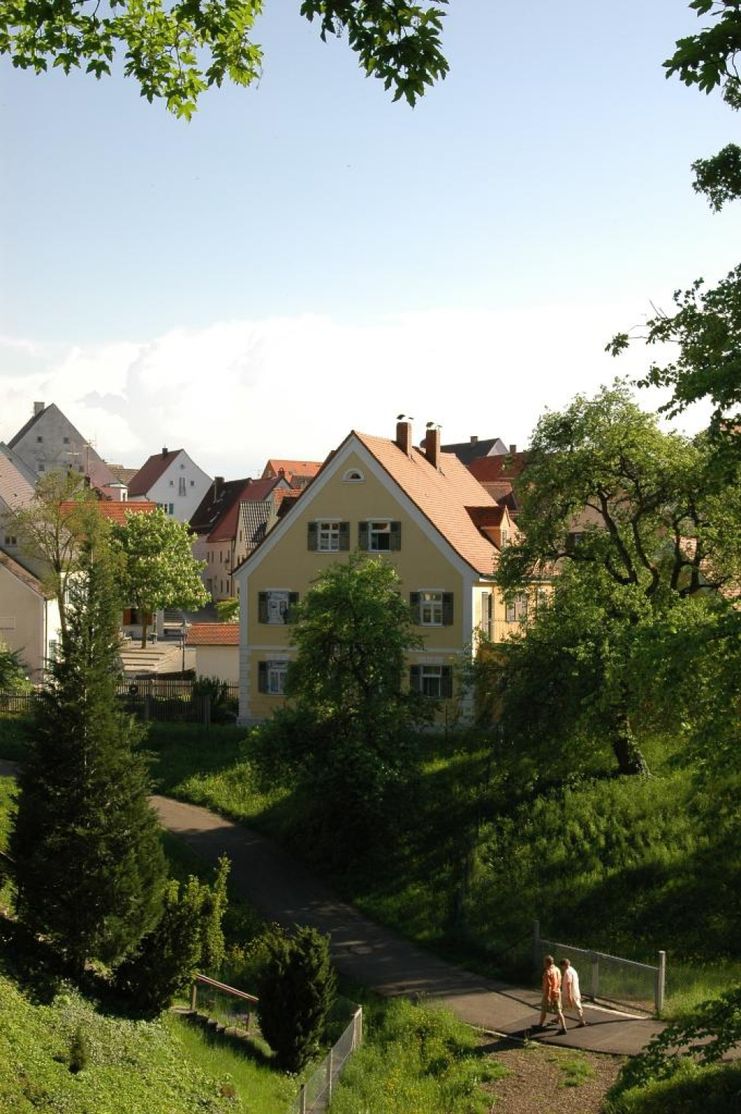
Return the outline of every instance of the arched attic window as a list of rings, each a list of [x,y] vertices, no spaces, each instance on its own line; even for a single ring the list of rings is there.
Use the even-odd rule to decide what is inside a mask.
[[[342,475],[343,482],[364,482],[365,478],[363,472],[356,468],[350,468]]]

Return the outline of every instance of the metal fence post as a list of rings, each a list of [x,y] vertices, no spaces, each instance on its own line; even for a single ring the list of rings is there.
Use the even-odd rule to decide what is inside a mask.
[[[597,998],[599,991],[599,957],[598,953],[592,953],[591,960],[591,997],[593,1000]]]
[[[665,993],[666,961],[666,952],[661,949],[658,953],[658,967],[656,975],[655,1002],[656,1014],[660,1015],[664,1007]]]
[[[334,1049],[330,1048],[328,1059],[328,1098],[330,1102],[332,1098],[333,1082],[333,1053]]]
[[[197,982],[194,980],[191,987],[190,1006],[191,1012],[195,1013],[197,1010]]]
[[[302,1085],[299,1098],[299,1108],[300,1114],[306,1114],[306,1086]]]

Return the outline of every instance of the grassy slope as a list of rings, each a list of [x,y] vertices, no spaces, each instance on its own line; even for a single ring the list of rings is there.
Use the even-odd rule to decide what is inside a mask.
[[[418,789],[375,856],[371,854],[334,879],[344,893],[370,914],[431,947],[489,970],[516,977],[528,977],[531,922],[537,915],[544,935],[652,963],[659,947],[668,952],[669,1013],[682,1011],[741,977],[741,965],[732,960],[739,929],[733,918],[740,863],[733,814],[734,780],[704,788],[669,745],[655,741],[647,746],[654,776],[649,779],[607,777],[607,766],[594,777],[556,788],[536,801],[515,802],[502,784],[501,773],[480,744],[454,738],[426,741],[428,751]],[[312,823],[284,790],[261,796],[249,765],[249,742],[238,729],[187,735],[156,725],[148,744],[155,754],[154,769],[162,791],[218,809],[232,817],[262,827],[290,845],[305,854]]]
[[[180,1114],[197,1110],[205,1112],[249,1111],[271,1114],[286,1108],[294,1090],[293,1083],[224,1049],[215,1057],[204,1042],[204,1037],[175,1018],[167,1016],[153,1023],[103,1015],[73,989],[64,987],[48,1005],[31,1001],[8,975],[0,972],[0,1111],[16,1114],[41,1110],[67,1111],[71,1114]],[[85,1068],[75,1074],[70,1069],[70,1045],[77,1030],[84,1032],[89,1058]]]

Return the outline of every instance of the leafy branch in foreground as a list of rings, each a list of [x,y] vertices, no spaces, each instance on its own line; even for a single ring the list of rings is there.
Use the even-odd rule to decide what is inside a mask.
[[[645,1050],[625,1064],[609,1097],[616,1098],[629,1089],[654,1080],[671,1078],[682,1061],[691,1058],[704,1066],[717,1063],[741,1040],[741,985],[728,991],[717,998],[704,1001],[686,1018],[668,1026],[648,1044]]]
[[[50,65],[66,72],[82,67],[97,78],[110,74],[115,55],[123,55],[124,75],[134,79],[149,102],[160,98],[177,117],[191,118],[202,92],[227,80],[245,87],[262,75],[263,48],[251,39],[254,23],[263,10],[263,0],[177,0],[169,5],[163,0],[65,0],[61,3],[49,3],[44,0],[0,0],[0,54],[7,54],[16,68],[45,72]],[[409,0],[303,0],[300,11],[308,20],[321,19],[321,37],[346,35],[366,74],[380,78],[386,89],[394,87],[394,100],[405,98],[412,106],[429,85],[446,76],[448,65],[440,48],[444,0],[413,2]]]
[[[659,311],[646,322],[646,332],[632,336],[625,332],[617,334],[605,349],[613,355],[619,355],[636,338],[649,345],[672,343],[678,346],[677,357],[666,364],[652,363],[640,386],[671,387],[673,395],[660,409],[674,417],[696,401],[709,400],[713,405],[711,433],[737,439],[741,428],[741,264],[712,288],[706,288],[703,278],[696,280],[688,290],[677,290],[674,295],[675,314]]]

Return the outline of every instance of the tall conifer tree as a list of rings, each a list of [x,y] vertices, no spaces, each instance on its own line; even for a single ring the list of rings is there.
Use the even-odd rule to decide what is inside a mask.
[[[156,818],[147,801],[148,777],[145,762],[135,747],[141,737],[134,723],[117,705],[119,599],[115,564],[105,539],[92,537],[83,548],[80,573],[70,583],[67,630],[48,687],[39,697],[29,756],[21,775],[18,814],[10,848],[16,861],[19,915],[30,929],[46,936],[78,971],[90,957],[110,962],[129,951],[153,924],[160,909],[164,879],[164,861]]]

